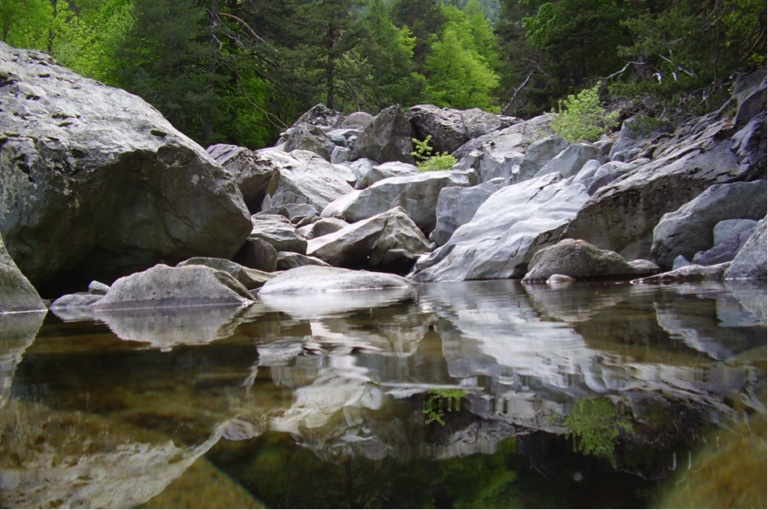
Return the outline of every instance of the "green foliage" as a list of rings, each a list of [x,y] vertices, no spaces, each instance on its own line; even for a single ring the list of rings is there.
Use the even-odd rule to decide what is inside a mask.
[[[610,459],[615,465],[615,446],[621,433],[631,433],[633,429],[631,418],[625,414],[625,409],[620,405],[616,405],[608,398],[581,399],[574,407],[571,413],[564,421],[564,425],[574,440],[577,451],[590,455]]]
[[[433,171],[450,170],[457,162],[456,158],[446,152],[434,155],[432,155],[433,148],[429,144],[431,138],[431,134],[423,142],[416,139],[411,139],[415,147],[415,151],[411,153],[417,159],[417,166],[421,172]]]
[[[583,89],[577,96],[569,95],[566,100],[559,101],[558,108],[552,123],[552,129],[558,135],[572,143],[583,141],[596,141],[601,135],[614,129],[617,125],[618,112],[606,113],[605,109],[601,106],[598,91],[601,84],[599,83],[590,89]]]
[[[423,412],[426,416],[425,424],[427,425],[436,421],[444,426],[445,424],[444,417],[446,412],[460,411],[460,400],[468,395],[464,390],[450,389],[429,389],[427,395],[427,399],[424,404]]]

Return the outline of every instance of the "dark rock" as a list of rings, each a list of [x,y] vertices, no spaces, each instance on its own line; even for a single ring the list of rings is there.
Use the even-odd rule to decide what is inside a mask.
[[[697,253],[693,258],[693,264],[708,266],[725,262],[729,262],[733,260],[740,249],[746,242],[754,231],[754,228],[740,232],[729,239],[716,245],[712,248],[706,251]]]
[[[414,157],[410,154],[413,150],[410,125],[405,114],[399,106],[392,106],[381,111],[369,125],[365,127],[355,142],[351,157],[353,161],[362,158],[368,158],[381,163],[392,161],[399,161],[414,164]]]
[[[46,307],[35,289],[18,268],[8,253],[3,242],[2,236],[0,234],[0,316],[6,313],[45,311]]]
[[[462,187],[453,187],[443,188],[440,192],[436,208],[436,215],[437,221],[435,229],[431,235],[431,239],[439,246],[444,245],[459,227],[471,221],[479,207],[499,188],[488,182],[480,185],[468,188]]]
[[[286,252],[278,252],[277,257],[277,271],[283,271],[307,265],[326,266],[330,266],[329,264],[317,258],[296,253]]]
[[[291,128],[285,142],[284,151],[289,152],[296,150],[305,150],[316,154],[329,162],[331,161],[331,156],[336,146],[326,134],[321,127],[303,124]]]
[[[247,207],[250,212],[254,213],[259,211],[269,183],[274,177],[278,169],[265,154],[260,151],[255,152],[243,147],[232,145],[219,144],[208,147],[207,151],[214,160],[233,175]]]
[[[245,267],[266,272],[275,272],[277,264],[277,250],[269,243],[259,238],[255,237],[247,240],[245,244],[234,258],[234,261]]]

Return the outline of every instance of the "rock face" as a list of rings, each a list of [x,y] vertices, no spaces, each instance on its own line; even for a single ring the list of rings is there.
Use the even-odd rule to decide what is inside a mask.
[[[408,118],[413,128],[413,132],[416,138],[423,140],[431,136],[431,144],[437,153],[447,152],[452,153],[469,140],[509,126],[519,122],[519,119],[489,113],[476,108],[464,111],[450,108],[442,108],[432,105],[427,104],[412,106],[408,111]]]
[[[327,161],[331,162],[331,156],[336,145],[326,134],[321,127],[304,124],[301,124],[292,128],[290,133],[287,138],[284,148],[285,152],[291,152],[295,150],[300,150],[312,152],[318,155]]]
[[[733,219],[731,220],[724,220],[717,223],[713,229],[714,246],[716,246],[731,239],[735,236],[744,231],[751,230],[757,226],[758,221],[743,219]]]
[[[744,218],[758,220],[766,215],[767,186],[765,179],[752,182],[740,182],[727,184],[713,185],[696,198],[682,206],[676,211],[665,214],[654,230],[653,238],[652,255],[662,268],[671,268],[674,260],[677,256],[682,255],[691,260],[696,253],[710,248],[714,245],[713,230],[716,224],[723,220]]]
[[[212,158],[235,177],[236,182],[242,194],[248,210],[252,213],[258,212],[265,196],[267,187],[277,171],[277,167],[268,156],[271,152],[263,151],[252,151],[246,148],[233,145],[218,144],[208,147],[207,151]]]
[[[395,275],[362,271],[355,271],[338,268],[314,266],[304,266],[284,272],[269,282],[259,291],[259,295],[276,294],[303,294],[373,289],[412,288],[412,284],[405,279]]]
[[[273,176],[265,191],[265,198],[261,208],[265,209],[286,206],[292,204],[308,204],[313,206],[318,210],[323,210],[330,202],[354,190],[346,180],[343,174],[331,164],[312,152],[304,151],[294,151],[288,154],[276,149],[265,149],[255,153],[259,165],[271,166],[273,170]]]
[[[208,267],[215,270],[224,272],[230,275],[247,289],[252,290],[259,288],[275,276],[266,272],[245,267],[231,261],[223,259],[196,257],[178,264],[176,267],[182,267],[198,265]]]
[[[409,270],[416,258],[430,251],[430,245],[422,233],[401,207],[386,212],[350,225],[336,232],[310,240],[308,247],[308,254],[318,258],[334,266],[353,268],[365,267],[399,271],[404,266]]]
[[[0,227],[8,250],[24,274],[37,286],[69,270],[86,284],[93,279],[111,281],[114,277],[151,266],[161,259],[173,263],[194,256],[231,257],[241,247],[250,228],[246,206],[232,176],[213,161],[203,149],[172,127],[155,109],[136,96],[80,76],[58,65],[44,53],[14,49],[0,42],[0,70],[4,85],[0,90],[1,173],[0,178]]]
[[[765,132],[749,125],[733,135],[731,119],[718,119],[714,114],[683,126],[673,133],[656,138],[656,145],[645,149],[653,159],[596,191],[568,228],[567,237],[585,240],[600,248],[615,251],[627,259],[650,258],[654,229],[665,213],[674,211],[700,194],[714,184],[753,180],[765,177],[764,150],[761,164],[754,162],[751,150],[742,151],[740,147],[754,147],[762,136],[764,148]]]
[[[411,153],[413,149],[411,139],[411,127],[405,114],[399,106],[392,106],[381,111],[363,130],[355,142],[350,159],[354,161],[361,158],[367,158],[382,163],[393,161],[399,161],[414,164],[414,159]]]
[[[278,252],[277,265],[277,271],[283,271],[293,269],[299,267],[310,265],[323,266],[330,266],[329,264],[317,258],[296,253],[286,252]]]
[[[645,270],[629,263],[620,256],[614,252],[599,249],[588,243],[579,240],[565,239],[552,246],[543,249],[536,253],[531,260],[529,272],[525,276],[522,282],[546,281],[554,275],[565,275],[578,279],[609,278],[619,278],[644,276],[657,273],[658,269]]]
[[[300,228],[299,231],[302,236],[308,240],[323,236],[340,230],[350,225],[346,222],[337,218],[321,218],[315,222]]]
[[[493,183],[488,182],[471,188],[455,187],[443,188],[440,193],[436,208],[436,215],[437,221],[435,229],[432,233],[431,238],[438,246],[444,245],[459,227],[471,221],[479,207],[498,189]]]
[[[419,170],[415,165],[399,162],[390,162],[370,167],[361,178],[356,181],[355,189],[364,189],[381,180],[392,177],[397,177],[419,175]]]
[[[93,306],[98,311],[129,309],[195,306],[230,305],[244,306],[252,304],[251,294],[240,283],[227,273],[199,265],[191,265],[184,267],[170,267],[160,264],[148,270],[118,279],[111,287],[109,293]]]
[[[22,312],[45,311],[46,307],[35,289],[27,279],[20,271],[8,253],[3,242],[2,235],[0,235],[0,314]]]
[[[739,251],[731,263],[730,267],[725,274],[725,279],[760,279],[765,280],[767,272],[766,252],[768,248],[766,242],[766,219],[764,218],[758,224],[753,233],[744,245]]]
[[[332,204],[323,212],[323,216],[338,215],[351,223],[367,219],[397,207],[402,207],[425,234],[429,233],[435,228],[436,222],[435,212],[440,192],[445,187],[467,187],[474,184],[474,173],[447,171],[436,171],[410,176],[388,178],[376,183],[355,195],[341,198],[338,203]]]
[[[417,281],[456,281],[465,280],[522,278],[527,271],[529,262],[536,251],[556,241],[567,225],[589,198],[582,184],[573,184],[554,173],[506,187],[492,195],[477,211],[471,222],[460,227],[446,244],[418,263],[409,277]]]
[[[589,144],[582,143],[571,145],[568,147],[543,166],[536,176],[540,176],[549,173],[556,172],[560,173],[563,177],[571,177],[577,174],[588,161],[600,158],[600,150],[596,147]]]
[[[269,243],[257,237],[253,237],[248,239],[234,259],[235,262],[246,267],[266,272],[272,272],[276,270],[277,258],[277,250]]]
[[[707,266],[732,261],[754,231],[754,228],[740,232],[728,240],[718,244],[706,251],[697,253],[693,258],[692,262],[698,265]],[[680,255],[674,260],[676,261],[681,258],[685,260],[684,256]],[[673,262],[673,269],[675,268]]]
[[[541,169],[545,165],[569,146],[569,142],[562,138],[556,135],[551,135],[534,142],[525,152],[524,157],[520,165],[518,180],[526,180],[535,176]]]
[[[280,215],[258,214],[252,217],[253,230],[247,239],[260,239],[268,243],[277,251],[292,252],[306,254],[307,242],[289,220]]]

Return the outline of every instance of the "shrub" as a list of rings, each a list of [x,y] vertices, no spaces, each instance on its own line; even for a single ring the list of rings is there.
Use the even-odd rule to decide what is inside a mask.
[[[417,159],[417,167],[421,172],[432,171],[449,170],[458,162],[455,158],[446,152],[441,153],[431,156],[433,149],[429,144],[431,138],[431,134],[423,142],[413,138],[412,140],[416,148],[411,154]]]
[[[601,84],[599,82],[594,88],[582,90],[577,96],[569,95],[566,100],[558,102],[558,111],[552,111],[555,115],[552,125],[553,132],[572,143],[584,141],[597,141],[602,134],[612,131],[618,126],[617,120],[619,112],[606,113],[605,109],[600,104],[598,90]]]

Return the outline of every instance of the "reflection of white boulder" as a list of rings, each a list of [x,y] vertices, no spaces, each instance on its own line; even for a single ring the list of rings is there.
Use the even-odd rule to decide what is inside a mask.
[[[4,408],[10,397],[11,389],[16,368],[21,361],[25,350],[33,343],[47,313],[40,313],[6,314],[0,314],[0,409]]]
[[[319,294],[259,294],[261,301],[268,307],[285,313],[292,317],[299,319],[311,319],[342,315],[355,311],[388,306],[410,298],[414,295],[413,288],[404,288],[357,290],[342,292],[331,292]]]

